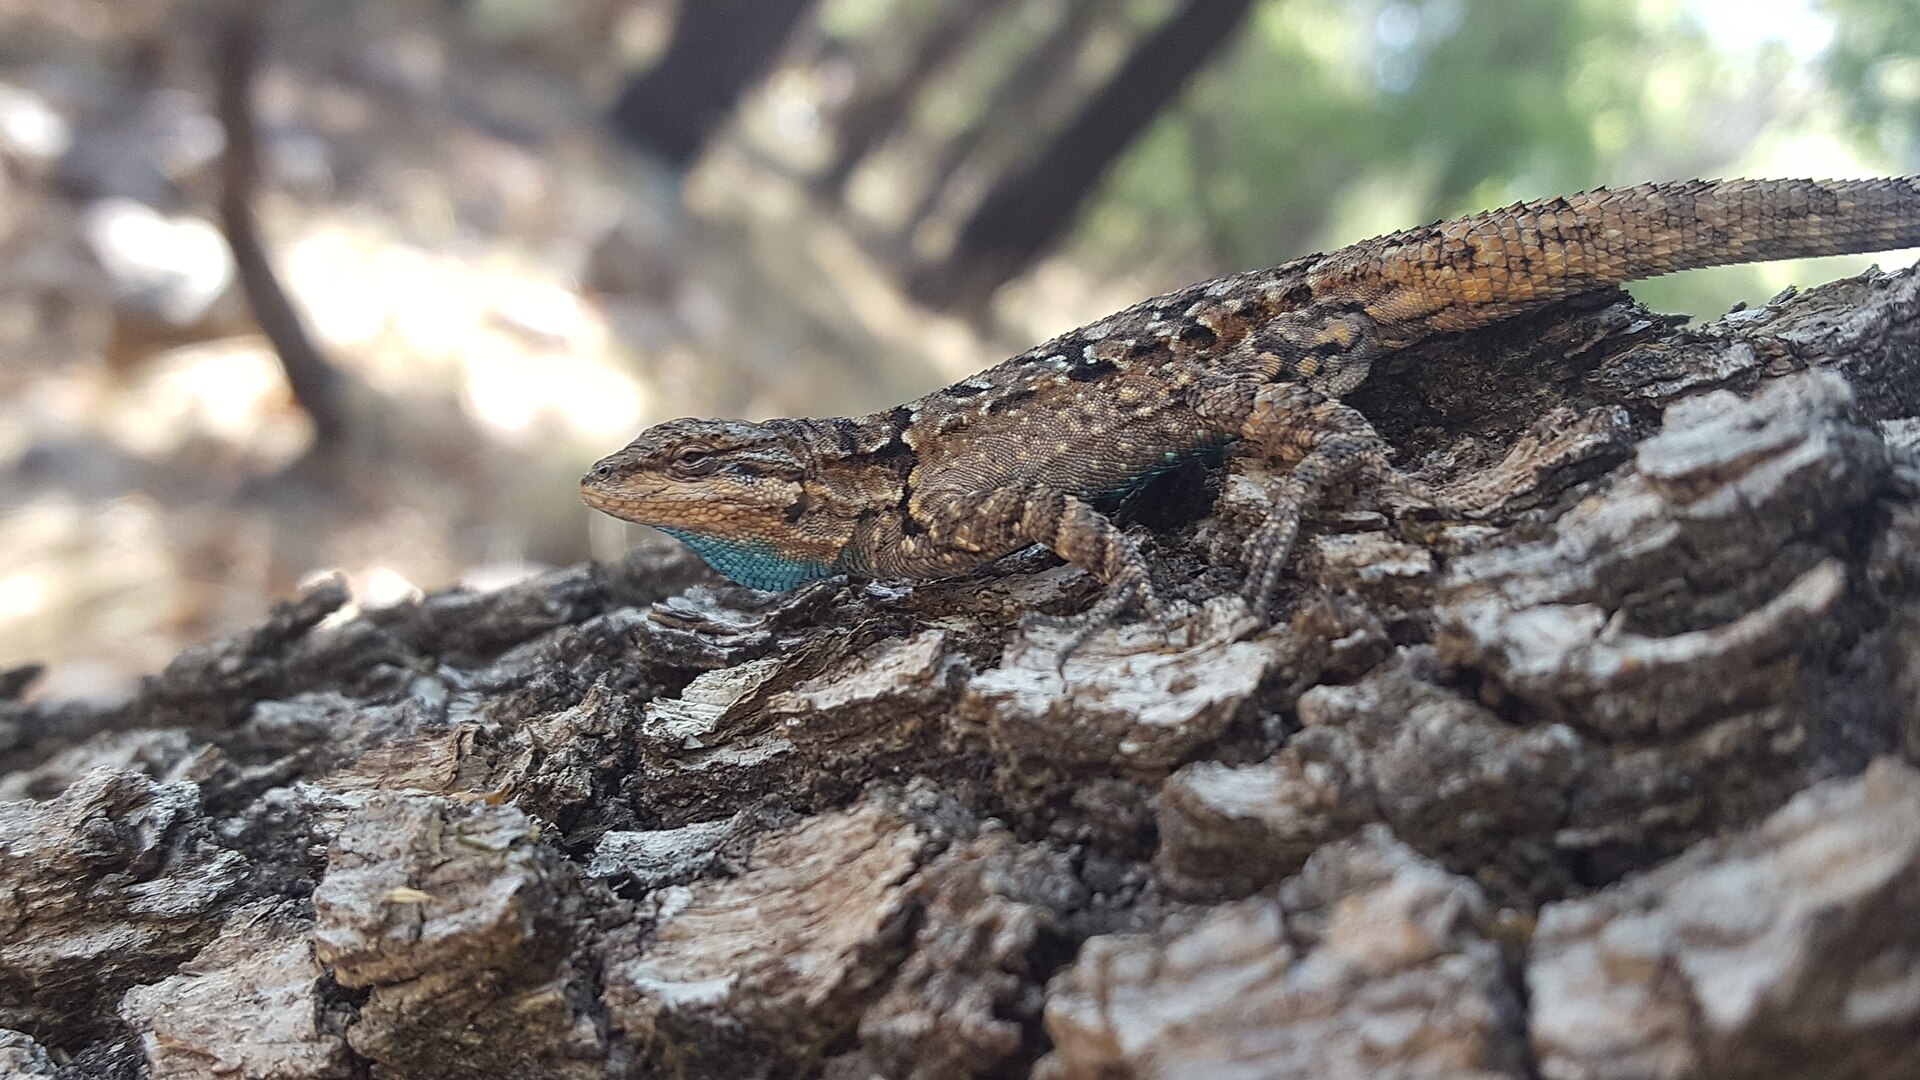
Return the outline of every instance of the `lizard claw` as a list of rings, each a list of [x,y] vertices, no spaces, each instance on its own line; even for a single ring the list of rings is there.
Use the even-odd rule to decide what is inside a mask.
[[[1261,525],[1248,539],[1245,549],[1247,575],[1241,594],[1256,617],[1263,621],[1268,619],[1298,532],[1300,517],[1297,509],[1292,513],[1277,514]]]
[[[1067,661],[1096,634],[1114,624],[1128,609],[1138,606],[1144,611],[1150,621],[1164,628],[1168,623],[1168,611],[1148,584],[1143,582],[1128,586],[1114,586],[1092,607],[1075,616],[1052,616],[1031,612],[1022,619],[1022,627],[1048,629],[1067,633],[1068,638],[1057,654],[1055,667],[1057,672],[1063,672]]]

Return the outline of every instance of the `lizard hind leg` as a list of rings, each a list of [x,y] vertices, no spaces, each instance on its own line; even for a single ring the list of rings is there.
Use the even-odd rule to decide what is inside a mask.
[[[1242,451],[1297,462],[1270,490],[1271,506],[1266,518],[1246,540],[1242,554],[1248,573],[1242,594],[1259,617],[1267,617],[1304,517],[1334,485],[1357,478],[1380,487],[1401,502],[1419,504],[1432,502],[1422,485],[1391,467],[1387,444],[1358,411],[1298,383],[1279,383],[1260,388],[1241,427]]]

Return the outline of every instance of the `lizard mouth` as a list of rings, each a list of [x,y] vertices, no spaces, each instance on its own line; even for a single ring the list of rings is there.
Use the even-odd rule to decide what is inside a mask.
[[[581,479],[580,490],[583,502],[589,507],[628,520],[641,520],[637,515],[656,501],[643,494],[637,494],[612,488],[604,481],[590,473]]]

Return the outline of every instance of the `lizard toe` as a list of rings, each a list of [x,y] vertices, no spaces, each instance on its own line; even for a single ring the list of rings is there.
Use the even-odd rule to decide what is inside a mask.
[[[1164,627],[1168,623],[1169,613],[1148,582],[1143,580],[1112,585],[1094,605],[1079,614],[1068,616],[1052,616],[1031,612],[1022,619],[1022,626],[1029,629],[1036,628],[1063,632],[1068,636],[1058,652],[1056,668],[1062,669],[1070,658],[1095,635],[1114,624],[1130,609],[1140,608],[1151,621]]]

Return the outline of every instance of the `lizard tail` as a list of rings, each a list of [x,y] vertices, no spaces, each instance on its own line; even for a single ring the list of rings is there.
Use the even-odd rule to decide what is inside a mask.
[[[1344,292],[1383,325],[1416,329],[1415,336],[1476,328],[1543,303],[1679,270],[1813,256],[1868,252],[1920,246],[1920,176],[1837,181],[1791,180],[1693,181],[1596,190],[1508,207],[1389,236],[1365,248],[1363,261],[1334,258],[1314,270],[1314,292]]]
[[[1920,176],[1837,181],[1795,180],[1696,181],[1678,185],[1651,185],[1573,197],[1588,200],[1592,208],[1584,213],[1621,232],[1597,238],[1613,258],[1596,268],[1595,284],[1614,284],[1685,269],[1792,258],[1867,252],[1920,246]],[[1623,229],[1611,207],[1622,203],[1632,208],[1634,226]]]

